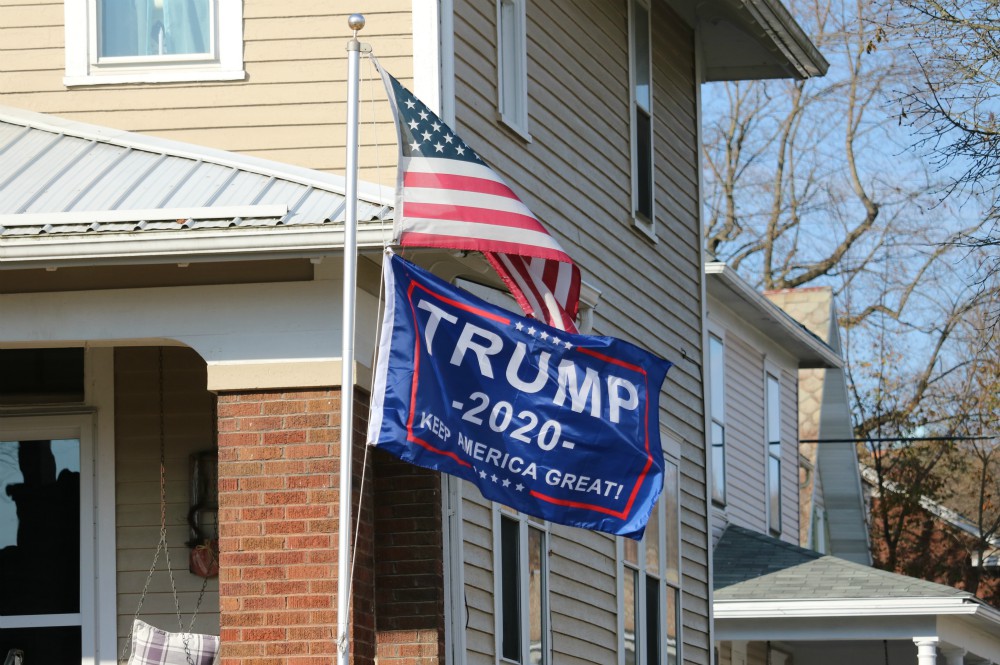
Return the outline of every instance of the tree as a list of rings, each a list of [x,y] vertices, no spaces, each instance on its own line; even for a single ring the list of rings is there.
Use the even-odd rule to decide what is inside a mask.
[[[943,197],[955,175],[913,147],[912,113],[901,121],[898,91],[914,89],[928,74],[915,49],[898,47],[884,20],[900,8],[890,0],[821,0],[789,4],[832,65],[825,78],[798,82],[774,81],[715,84],[705,90],[706,242],[708,251],[763,289],[785,289],[820,284],[832,286],[841,312],[848,377],[853,399],[856,436],[879,442],[860,447],[861,456],[874,470],[873,533],[884,568],[939,581],[974,586],[969,565],[952,563],[976,546],[962,536],[939,532],[923,504],[955,499],[956,478],[975,475],[976,467],[992,473],[998,461],[989,453],[980,461],[956,438],[971,429],[968,416],[989,375],[981,331],[982,313],[997,303],[995,281],[979,269],[992,256],[969,241],[983,230],[979,207]],[[914,443],[906,440],[923,436],[953,437],[950,441]],[[991,481],[985,481],[980,506],[993,502]]]
[[[896,93],[900,116],[915,133],[915,150],[929,152],[935,166],[948,177],[941,191],[944,196],[962,195],[981,203],[983,211],[981,223],[957,240],[956,244],[971,249],[994,248],[1000,244],[1000,104],[997,97],[1000,87],[1000,5],[990,0],[901,0],[887,15],[885,28],[878,37],[909,49],[918,65],[920,76]],[[1000,273],[1000,255],[993,250],[982,266],[981,284],[986,285],[989,277]],[[991,328],[997,326],[1000,310],[993,309],[986,323]]]
[[[886,104],[889,92],[920,73],[910,53],[881,47],[883,30],[870,20],[889,9],[881,0],[823,0],[792,7],[832,65],[826,78],[795,82],[773,81],[720,84],[706,90],[705,162],[707,166],[705,239],[709,251],[764,289],[784,289],[823,283],[833,286],[843,315],[849,363],[883,364],[869,354],[882,348],[872,342],[880,326],[891,325],[890,338],[902,347],[920,350],[907,355],[899,367],[899,392],[890,409],[859,413],[858,432],[865,435],[883,427],[913,426],[940,376],[949,372],[948,341],[978,295],[961,273],[973,270],[956,264],[962,254],[956,243],[976,227],[962,223],[961,211],[939,203],[936,193],[944,184],[920,158],[907,151],[911,138]],[[878,386],[856,373],[858,399]]]

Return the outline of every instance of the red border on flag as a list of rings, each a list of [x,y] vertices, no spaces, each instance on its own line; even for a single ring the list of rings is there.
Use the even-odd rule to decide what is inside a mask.
[[[475,315],[506,325],[510,325],[510,320],[487,311],[454,300],[436,292],[427,286],[410,277],[410,284],[407,290],[407,297],[414,323],[414,368],[410,399],[410,409],[407,419],[407,440],[420,446],[433,453],[447,457],[464,467],[472,468],[471,463],[459,457],[457,453],[438,448],[413,434],[414,409],[418,385],[421,343],[421,336],[412,295],[414,290],[418,288],[440,301]],[[646,463],[631,492],[625,507],[621,512],[599,505],[562,499],[544,494],[536,490],[530,490],[531,496],[552,504],[598,512],[626,521],[653,462],[649,441],[649,389],[647,372],[641,367],[584,347],[576,346],[576,350],[582,353],[635,372],[642,375],[647,397],[645,401],[644,418],[645,451],[647,456]]]

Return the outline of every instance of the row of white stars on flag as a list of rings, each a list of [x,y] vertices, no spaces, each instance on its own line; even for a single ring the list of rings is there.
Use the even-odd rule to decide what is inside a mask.
[[[502,479],[495,474],[490,475],[484,470],[478,470],[478,475],[485,480],[488,476],[494,484],[500,482],[504,488],[510,487],[512,483],[509,479],[505,478]],[[516,491],[521,492],[526,488],[521,482],[515,485]]]
[[[429,125],[433,132],[425,130],[418,135],[423,139],[421,142],[416,140],[417,135],[416,133],[420,128],[420,123],[411,117],[407,124],[410,129],[414,132],[414,141],[410,143],[410,147],[413,151],[419,152],[423,142],[430,142],[439,131],[445,126],[435,120]],[[443,153],[447,144],[453,144],[457,137],[449,133],[440,137],[436,143],[432,146],[437,153]],[[453,146],[457,155],[464,156],[467,148],[458,138],[460,144]],[[420,110],[419,114],[420,120],[427,121],[431,114],[424,110]],[[415,101],[411,99],[405,102],[406,107],[411,110],[415,109]]]
[[[523,331],[533,337],[537,337],[543,341],[547,341],[555,346],[563,346],[568,350],[572,349],[574,345],[567,341],[561,340],[555,336],[548,333],[544,330],[538,330],[533,326],[529,326],[526,330],[522,323],[519,320],[515,325],[515,329],[518,331]]]

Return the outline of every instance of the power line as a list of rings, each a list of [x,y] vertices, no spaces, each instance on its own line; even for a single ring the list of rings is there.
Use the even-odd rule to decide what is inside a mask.
[[[808,443],[812,444],[829,443],[872,443],[895,442],[943,441],[991,440],[998,438],[995,434],[988,436],[943,436],[921,437],[871,437],[848,439],[801,439],[798,443]]]

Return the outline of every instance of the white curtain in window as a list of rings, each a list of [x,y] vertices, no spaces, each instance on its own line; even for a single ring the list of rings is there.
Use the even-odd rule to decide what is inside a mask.
[[[100,0],[101,57],[115,57],[211,53],[211,0]]]

